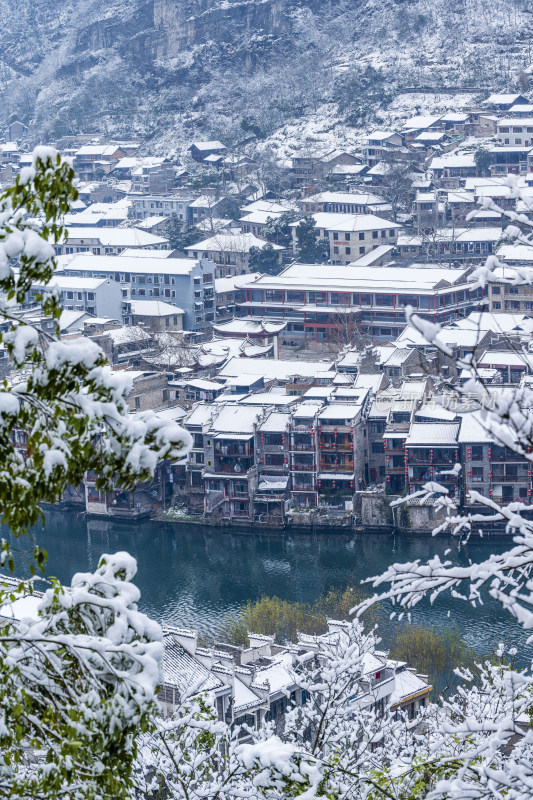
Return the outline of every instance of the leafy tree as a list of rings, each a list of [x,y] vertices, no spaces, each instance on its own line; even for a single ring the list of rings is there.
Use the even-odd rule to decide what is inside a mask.
[[[249,258],[248,260],[250,271],[255,272],[260,272],[266,274],[277,275],[280,270],[280,251],[274,249],[271,243],[267,243],[262,247],[252,246],[249,251]]]
[[[474,158],[477,169],[481,176],[487,176],[490,172],[490,166],[494,163],[495,155],[483,147],[479,147],[474,154]]]
[[[358,66],[353,67],[339,78],[334,89],[334,99],[346,113],[346,120],[350,125],[361,126],[368,122],[373,118],[380,107],[385,107],[390,102],[394,95],[388,76],[382,71],[368,64],[364,69]]]
[[[169,239],[171,247],[180,251],[184,251],[187,246],[195,244],[205,238],[204,233],[194,226],[188,226],[174,214],[167,222],[165,234]]]
[[[65,235],[61,219],[77,195],[72,167],[51,148],[36,148],[32,165],[22,169],[14,185],[0,194],[0,286],[5,298],[0,305],[1,339],[11,358],[16,373],[0,385],[0,515],[15,537],[27,531],[42,516],[41,503],[60,500],[68,484],[78,485],[88,470],[98,474],[96,485],[105,492],[117,485],[126,489],[151,478],[159,460],[180,458],[190,445],[190,435],[174,424],[159,421],[152,412],[130,417],[126,401],[131,384],[127,376],[114,374],[97,345],[86,340],[60,341],[58,328],[47,334],[37,324],[20,321],[18,313],[35,283],[47,285],[55,269],[54,244]],[[130,797],[136,732],[147,728],[153,712],[161,658],[161,629],[137,611],[138,591],[131,583],[136,563],[126,553],[103,557],[95,574],[75,575],[70,590],[53,581],[41,604],[37,621],[4,625],[0,630],[0,791],[5,798],[123,798]],[[0,589],[0,606],[5,606],[32,593],[32,581]],[[58,321],[61,311],[57,292],[51,289],[40,296],[45,314]],[[16,566],[7,541],[2,541],[2,566]],[[47,556],[36,544],[33,558],[42,569]],[[25,436],[24,455],[14,444]]]
[[[292,229],[289,224],[296,219],[296,213],[291,211],[274,218],[270,217],[267,219],[267,223],[263,231],[263,235],[271,242],[284,247],[289,247],[292,243]]]
[[[412,166],[409,162],[394,160],[393,154],[387,155],[382,159],[388,167],[382,176],[382,184],[380,192],[384,199],[388,201],[392,206],[393,220],[397,222],[397,214],[400,209],[407,209],[410,204],[410,197],[412,190],[412,179],[411,174]]]
[[[298,246],[298,256],[300,261],[304,263],[322,263],[329,258],[329,246],[327,241],[319,239],[317,229],[313,217],[305,217],[296,227],[296,234]]]
[[[408,625],[398,630],[393,637],[390,649],[390,656],[395,659],[406,662],[424,674],[429,675],[435,690],[441,693],[451,682],[454,686],[457,682],[454,670],[458,667],[474,669],[476,658],[474,651],[465,644],[456,627],[448,627],[435,631],[422,626]]]
[[[360,589],[348,587],[344,590],[332,589],[313,604],[283,600],[277,597],[264,596],[255,602],[248,601],[240,615],[227,616],[219,635],[220,639],[238,645],[248,645],[248,631],[265,635],[275,636],[279,643],[296,641],[298,632],[313,634],[323,634],[328,630],[327,619],[347,620],[354,605],[362,601],[364,597]],[[375,621],[375,609],[369,609],[365,617],[365,621]]]

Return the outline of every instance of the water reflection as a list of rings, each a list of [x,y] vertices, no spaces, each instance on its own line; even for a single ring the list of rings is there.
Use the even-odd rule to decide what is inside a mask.
[[[387,535],[351,534],[283,535],[278,532],[268,534],[262,531],[248,534],[148,522],[133,525],[99,520],[88,520],[84,515],[71,512],[47,512],[45,528],[38,531],[38,542],[49,551],[48,573],[68,582],[74,572],[94,569],[102,552],[126,550],[136,556],[142,609],[157,619],[214,633],[227,613],[237,612],[244,603],[267,594],[310,603],[331,588],[344,588],[383,571],[390,563],[427,559],[436,554],[465,565],[469,558],[476,561],[503,550],[509,543],[508,539],[474,539],[465,550],[458,551],[457,543],[445,538],[398,537]],[[467,643],[482,652],[492,649],[497,642],[518,643],[524,656],[529,655],[523,647],[525,638],[517,625],[490,599],[476,609],[464,603],[451,601],[448,595],[431,604],[426,600],[412,611],[412,620],[438,627],[456,623]],[[22,540],[16,544],[21,548],[19,562],[28,563],[29,542]],[[394,624],[389,621],[390,608],[383,608],[381,623],[385,632]]]

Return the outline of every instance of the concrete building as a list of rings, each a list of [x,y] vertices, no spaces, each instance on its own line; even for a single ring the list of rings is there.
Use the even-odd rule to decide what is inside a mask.
[[[54,245],[55,255],[66,255],[80,253],[92,253],[97,256],[104,255],[117,255],[129,248],[137,248],[161,250],[169,249],[169,240],[163,236],[157,236],[137,228],[105,227],[92,226],[84,227],[71,227],[65,240]]]
[[[319,237],[329,240],[330,263],[346,265],[384,244],[396,244],[398,233],[402,228],[399,224],[376,216],[370,213],[352,215],[340,213],[319,213],[312,214]],[[299,223],[290,223],[293,230],[293,251],[297,253],[297,244],[296,228]]]
[[[189,211],[189,204],[195,199],[191,196],[185,195],[159,194],[153,193],[141,195],[130,193],[127,198],[131,201],[131,215],[133,219],[144,219],[155,216],[164,216],[166,217],[175,216],[186,225],[192,224],[192,217]]]
[[[216,278],[220,278],[247,273],[249,269],[249,252],[252,247],[263,248],[268,244],[266,240],[258,238],[251,233],[221,232],[186,248],[189,258],[199,259],[197,258],[210,259],[216,266]],[[281,253],[285,249],[277,245],[270,245],[279,255],[279,262],[281,266]]]
[[[64,266],[65,275],[76,276],[113,278],[122,288],[123,302],[127,304],[132,300],[159,299],[172,305],[179,301],[179,308],[183,309],[183,323],[187,331],[201,330],[215,320],[216,306],[214,282],[214,265],[206,259],[196,260],[191,259],[112,256],[90,256],[78,255]]]
[[[276,276],[263,276],[243,286],[247,299],[239,304],[242,313],[254,319],[287,320],[287,335],[302,337],[306,343],[316,342],[338,341],[339,329],[344,330],[346,314],[363,334],[375,339],[394,339],[406,327],[405,306],[410,304],[427,319],[442,323],[464,315],[475,308],[483,293],[482,289],[473,289],[467,279],[471,269],[420,268],[415,266],[407,268],[387,267],[378,268],[293,264]]]
[[[29,294],[29,302],[36,303],[35,297],[50,288],[58,288],[60,295],[62,308],[66,311],[79,311],[98,317],[122,321],[123,315],[123,303],[121,286],[112,277],[71,277],[57,272],[48,285],[34,283]]]

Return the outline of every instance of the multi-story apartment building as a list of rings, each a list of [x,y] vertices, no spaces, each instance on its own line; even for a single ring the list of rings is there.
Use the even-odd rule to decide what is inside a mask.
[[[186,330],[200,330],[215,320],[216,306],[214,279],[214,264],[205,260],[119,256],[91,256],[77,255],[64,265],[65,275],[98,278],[110,278],[120,284],[125,305],[132,300],[140,300],[157,298],[173,304],[179,302],[179,306],[184,312],[183,323]]]
[[[113,278],[99,278],[69,277],[58,272],[47,285],[34,282],[28,296],[28,302],[33,303],[37,302],[36,297],[46,290],[55,287],[59,291],[63,310],[85,312],[97,317],[115,320],[121,323],[123,316],[123,304],[121,287]]]
[[[56,255],[67,255],[79,253],[90,252],[95,255],[117,255],[130,248],[137,249],[169,250],[169,240],[165,237],[155,235],[137,228],[99,227],[95,225],[90,227],[73,227],[69,230],[66,240],[53,245]]]
[[[329,213],[320,212],[312,214],[319,237],[328,241],[331,263],[345,265],[355,261],[383,244],[395,246],[401,225],[370,213],[357,214]],[[298,243],[296,231],[299,222],[292,222],[291,226],[293,231],[293,250],[296,256],[298,249]]]
[[[145,219],[155,216],[162,216],[166,217],[175,216],[186,225],[192,224],[192,217],[189,211],[189,207],[194,198],[186,195],[172,195],[151,193],[135,194],[131,193],[127,196],[131,202],[131,215],[133,219]]]
[[[412,422],[405,443],[407,476],[409,487],[409,494],[418,491],[430,481],[447,488],[450,497],[460,499],[459,473],[454,467],[460,463],[458,437],[460,422]]]
[[[528,147],[533,147],[533,117],[509,118],[503,117],[497,123],[497,136],[504,145],[518,145]]]
[[[383,159],[383,155],[387,153],[396,151],[403,146],[403,138],[401,134],[391,131],[374,131],[367,139],[362,148],[363,157],[367,165],[371,168]]]
[[[185,250],[190,258],[202,258],[212,260],[216,266],[216,278],[220,278],[238,275],[249,271],[249,255],[251,247],[262,249],[269,243],[265,240],[258,238],[250,233],[241,233],[221,232],[193,245],[187,246]],[[274,244],[270,246],[278,253],[279,263],[281,265],[281,254],[284,248]]]
[[[373,339],[389,340],[397,337],[406,326],[405,305],[411,305],[423,317],[433,322],[443,323],[465,315],[476,308],[483,295],[483,289],[473,287],[467,280],[472,268],[446,269],[437,267],[381,268],[332,266],[293,264],[276,276],[264,275],[242,287],[246,294],[246,299],[238,303],[242,313],[255,319],[287,320],[287,334],[302,340],[307,344],[331,341],[339,343],[339,329],[345,329],[347,316],[366,335]]]
[[[327,191],[305,197],[298,201],[302,211],[307,214],[322,212],[337,214],[379,214],[380,207],[386,209],[390,207],[386,200],[374,194],[366,193],[354,193]]]
[[[174,165],[168,159],[157,159],[154,163],[142,164],[132,171],[131,176],[131,189],[132,193],[145,195],[162,194],[168,194],[176,184],[176,174]]]

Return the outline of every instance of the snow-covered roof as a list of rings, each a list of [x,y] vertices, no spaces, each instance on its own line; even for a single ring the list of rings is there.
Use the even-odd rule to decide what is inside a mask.
[[[193,687],[199,692],[212,690],[222,686],[222,682],[215,676],[199,661],[187,652],[171,633],[165,633],[164,638],[163,673],[163,684],[174,686],[181,689],[185,680],[188,686]]]
[[[164,317],[174,315],[179,315],[186,314],[184,310],[171,304],[158,300],[131,300],[131,308],[133,316]]]
[[[498,258],[505,261],[514,261],[533,262],[533,249],[530,245],[522,244],[503,244],[497,251]],[[514,272],[507,276],[511,277],[514,273]],[[505,275],[502,272],[502,277]]]
[[[439,142],[443,139],[448,137],[448,134],[444,131],[425,131],[416,136],[415,141],[418,142],[425,142],[423,141],[432,142]]]
[[[385,141],[392,137],[400,135],[393,131],[373,131],[367,138],[368,140],[377,141]]]
[[[100,242],[103,246],[120,247],[146,247],[163,245],[168,243],[168,238],[152,234],[137,228],[105,227],[89,226],[85,227],[81,226],[71,228],[65,241],[70,242],[74,240],[94,240]]]
[[[326,287],[330,290],[341,289],[348,289],[352,291],[385,292],[428,292],[454,285],[464,284],[471,268],[452,269],[435,266],[428,268],[415,266],[409,267],[382,267],[378,268],[354,266],[303,264],[294,264],[289,266],[277,276],[264,275],[252,282],[246,284],[247,288],[289,288]]]
[[[434,447],[450,445],[456,445],[459,428],[459,423],[444,423],[440,422],[424,423],[418,423],[416,422],[411,424],[410,430],[406,440],[406,446],[429,446]]]
[[[317,212],[310,215],[315,221],[316,228],[331,231],[354,232],[388,229],[401,228],[400,224],[391,221],[372,214],[348,214],[328,212]],[[299,222],[294,222],[290,226],[296,226]]]
[[[282,413],[277,411],[273,411],[268,416],[264,422],[263,421],[259,427],[259,431],[268,432],[281,432],[285,431],[290,420],[289,414]]]
[[[394,689],[388,700],[392,707],[404,703],[412,697],[423,692],[425,693],[432,688],[425,679],[416,674],[410,670],[406,669],[395,674],[394,685]]]
[[[529,358],[520,352],[512,350],[488,350],[483,353],[478,362],[479,366],[496,368],[509,366],[519,369],[526,369],[529,365]]]
[[[198,262],[194,259],[188,258],[171,258],[165,259],[148,257],[140,258],[109,255],[100,256],[84,253],[73,257],[64,265],[65,271],[77,271],[108,272],[114,274],[118,272],[129,272],[135,274],[143,273],[177,275],[188,275],[196,266]]]
[[[430,169],[461,168],[476,168],[476,162],[473,154],[469,153],[470,154],[448,154],[444,156],[437,156],[432,159],[429,166]]]
[[[64,289],[82,291],[89,291],[98,289],[99,287],[108,282],[109,278],[96,278],[74,277],[70,277],[60,274],[56,274],[47,285],[47,287],[57,287],[61,290]],[[36,283],[35,285],[40,285]]]
[[[218,413],[212,424],[211,429],[219,433],[242,434],[253,434],[255,427],[262,413],[262,409],[251,406],[236,406],[229,404],[222,407]]]
[[[299,202],[304,203],[314,202],[312,203],[329,203],[365,205],[369,205],[373,204],[377,205],[387,203],[384,199],[374,194],[366,193],[353,193],[345,192],[325,191],[317,194],[305,197]]]
[[[256,272],[254,273],[249,273],[242,275],[229,276],[224,278],[215,278],[215,288],[216,294],[221,294],[231,292],[237,290],[248,281],[253,280],[259,277],[261,273]]]
[[[265,240],[257,237],[251,233],[231,233],[223,231],[193,245],[188,246],[183,249],[190,252],[196,251],[242,253],[248,253],[251,247],[257,247],[261,249],[269,243]],[[275,244],[271,244],[274,250],[283,250],[284,248]]]
[[[521,98],[521,94],[500,93],[496,93],[490,95],[485,102],[488,105],[503,105],[507,104],[511,105]]]
[[[383,258],[391,255],[394,249],[394,245],[380,245],[359,258],[355,262],[350,262],[350,266],[369,266]]]
[[[126,248],[117,256],[120,258],[141,258],[162,259],[171,258],[173,250],[169,249],[161,250],[156,250],[148,248],[140,248]]]
[[[361,405],[358,405],[350,403],[331,403],[322,410],[319,415],[320,419],[351,420],[361,414]]]
[[[486,426],[483,421],[483,417],[482,412],[475,411],[461,415],[461,424],[459,434],[459,443],[490,443],[494,441],[494,437],[486,430]]]
[[[284,380],[294,376],[309,377],[314,377],[317,370],[331,368],[332,364],[325,364],[317,362],[312,362],[266,359],[249,358],[245,359],[233,357],[220,371],[220,375],[226,377],[235,377],[255,375],[265,377],[271,380],[275,379]]]
[[[403,125],[404,130],[412,130],[424,128],[427,128],[437,123],[442,118],[438,116],[422,115],[417,115],[406,120]]]
[[[256,320],[249,318],[235,318],[226,322],[213,323],[213,330],[218,333],[234,334],[243,336],[252,335],[270,336],[279,334],[286,329],[287,322],[283,321],[278,322],[265,320]]]
[[[196,141],[191,144],[199,150],[207,150],[222,149],[226,149],[225,145],[223,145],[220,141],[216,140],[210,141]]]

